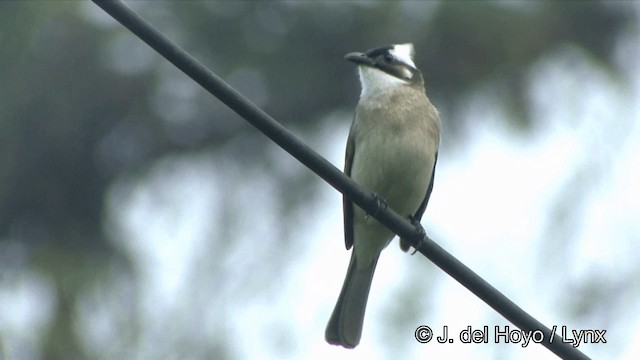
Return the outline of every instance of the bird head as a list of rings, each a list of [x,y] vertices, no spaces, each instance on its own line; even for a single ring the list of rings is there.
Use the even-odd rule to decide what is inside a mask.
[[[411,43],[384,46],[363,52],[353,52],[346,55],[345,59],[358,65],[363,90],[363,94],[369,91],[382,90],[387,90],[391,87],[405,85],[411,86],[422,85],[422,77],[420,72],[416,67],[413,61],[414,48]]]

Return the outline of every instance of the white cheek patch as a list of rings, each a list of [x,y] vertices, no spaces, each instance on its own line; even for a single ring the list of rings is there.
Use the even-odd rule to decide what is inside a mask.
[[[402,74],[405,79],[412,79],[413,77],[413,73],[406,68],[407,67],[402,67],[401,72],[402,70]]]
[[[395,57],[399,60],[415,68],[416,68],[412,58],[413,58],[414,50],[413,44],[409,43],[404,44],[400,44],[394,45],[393,49],[389,50],[389,53]]]

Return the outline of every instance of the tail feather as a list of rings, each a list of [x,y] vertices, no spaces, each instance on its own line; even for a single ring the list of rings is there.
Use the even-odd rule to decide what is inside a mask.
[[[325,333],[325,338],[328,343],[335,345],[340,345],[346,348],[354,348],[360,341],[368,296],[377,263],[377,257],[366,269],[359,269],[357,265],[357,261],[354,250],[352,254],[346,277],[340,294],[335,307],[328,324]]]

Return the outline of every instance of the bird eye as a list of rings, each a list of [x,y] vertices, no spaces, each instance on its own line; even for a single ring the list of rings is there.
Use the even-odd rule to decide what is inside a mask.
[[[394,57],[390,54],[386,54],[384,57],[385,62],[392,62],[394,61]]]

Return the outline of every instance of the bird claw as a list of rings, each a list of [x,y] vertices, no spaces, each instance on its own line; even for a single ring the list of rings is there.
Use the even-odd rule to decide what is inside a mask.
[[[418,246],[414,248],[414,252],[410,255],[414,255],[422,245],[424,240],[426,236],[426,232],[425,230],[419,221],[412,215],[411,216],[410,214],[409,219],[412,225],[414,225],[419,236]]]
[[[376,208],[372,215],[376,216],[381,210],[386,210],[388,207],[387,202],[380,196],[374,192],[370,193],[374,199],[376,203]],[[364,217],[368,219],[369,215],[367,212]]]

